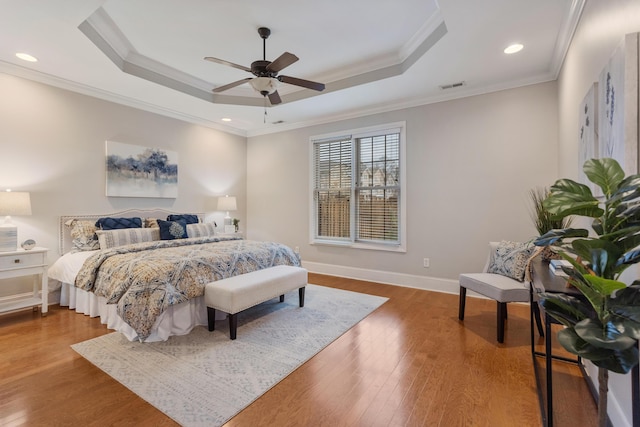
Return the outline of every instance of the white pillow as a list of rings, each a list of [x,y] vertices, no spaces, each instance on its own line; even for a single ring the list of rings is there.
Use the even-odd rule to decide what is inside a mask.
[[[187,236],[191,238],[192,237],[201,237],[214,236],[215,232],[215,224],[210,222],[208,223],[199,223],[187,224],[186,229],[187,227]]]
[[[160,240],[160,232],[159,228],[127,228],[125,229],[103,230],[97,230],[96,232],[100,246],[102,250],[130,244],[154,241]]]

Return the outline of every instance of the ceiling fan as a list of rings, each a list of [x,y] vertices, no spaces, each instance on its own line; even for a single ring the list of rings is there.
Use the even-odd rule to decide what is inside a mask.
[[[213,62],[229,66],[252,73],[256,77],[242,79],[213,89],[214,93],[222,92],[245,83],[249,82],[254,89],[264,96],[269,98],[270,102],[273,106],[282,102],[277,90],[279,82],[287,83],[305,88],[321,91],[325,88],[324,84],[289,76],[278,75],[279,72],[288,66],[299,60],[297,56],[288,52],[285,52],[272,62],[266,60],[266,40],[271,33],[270,28],[260,27],[258,32],[263,41],[263,59],[254,61],[250,68],[224,60],[212,57],[206,57],[203,59]]]

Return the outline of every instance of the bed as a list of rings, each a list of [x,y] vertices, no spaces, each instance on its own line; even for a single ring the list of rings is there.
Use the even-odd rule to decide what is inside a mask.
[[[195,237],[160,239],[159,233],[175,229],[174,221],[183,225],[184,220],[168,221],[162,220],[175,213],[158,209],[154,210],[131,210],[104,215],[62,216],[59,225],[59,250],[62,255],[48,270],[48,277],[61,283],[60,304],[83,314],[99,318],[107,327],[120,332],[129,339],[147,342],[167,340],[170,336],[188,334],[196,325],[207,325],[207,314],[203,296],[205,283],[277,265],[300,265],[299,256],[287,246],[278,243],[246,240],[231,236],[215,234],[211,224],[191,225],[189,235]],[[99,240],[79,237],[78,226],[95,224],[101,217],[117,221],[138,218],[148,227],[130,228],[125,226],[117,231],[96,231]],[[154,219],[158,219],[164,228],[155,228]],[[202,218],[202,214],[190,214],[197,221]],[[89,236],[91,231],[84,230],[84,235]]]

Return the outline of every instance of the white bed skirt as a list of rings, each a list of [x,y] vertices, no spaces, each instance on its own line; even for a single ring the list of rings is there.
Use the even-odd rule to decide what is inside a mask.
[[[60,306],[66,306],[80,313],[93,317],[100,317],[102,324],[125,335],[131,341],[138,340],[138,335],[117,313],[117,308],[115,304],[106,304],[106,299],[80,289],[66,283],[62,283],[60,301]],[[187,334],[195,327],[200,325],[207,326],[207,312],[204,297],[201,296],[183,303],[170,307],[159,316],[153,328],[151,335],[144,340],[145,342],[166,341],[170,336]],[[216,320],[219,316],[218,311],[216,311]]]

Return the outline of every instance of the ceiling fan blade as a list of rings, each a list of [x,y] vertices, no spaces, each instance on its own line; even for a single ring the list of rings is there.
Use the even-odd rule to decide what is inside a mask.
[[[216,93],[222,92],[227,90],[245,83],[246,83],[253,79],[251,77],[240,80],[221,86],[219,86],[213,89],[213,92]]]
[[[299,60],[297,56],[288,52],[285,52],[272,62],[266,67],[266,70],[272,72],[278,72]]]
[[[283,75],[276,78],[281,82],[291,84],[302,87],[319,91],[323,91],[325,88],[325,84],[311,81],[307,80]]]
[[[212,57],[204,57],[205,60],[224,65],[243,70],[249,72],[253,72],[250,68],[237,64],[224,60]]]
[[[274,92],[268,95],[269,100],[272,105],[280,104],[282,102],[280,97],[277,91]]]

